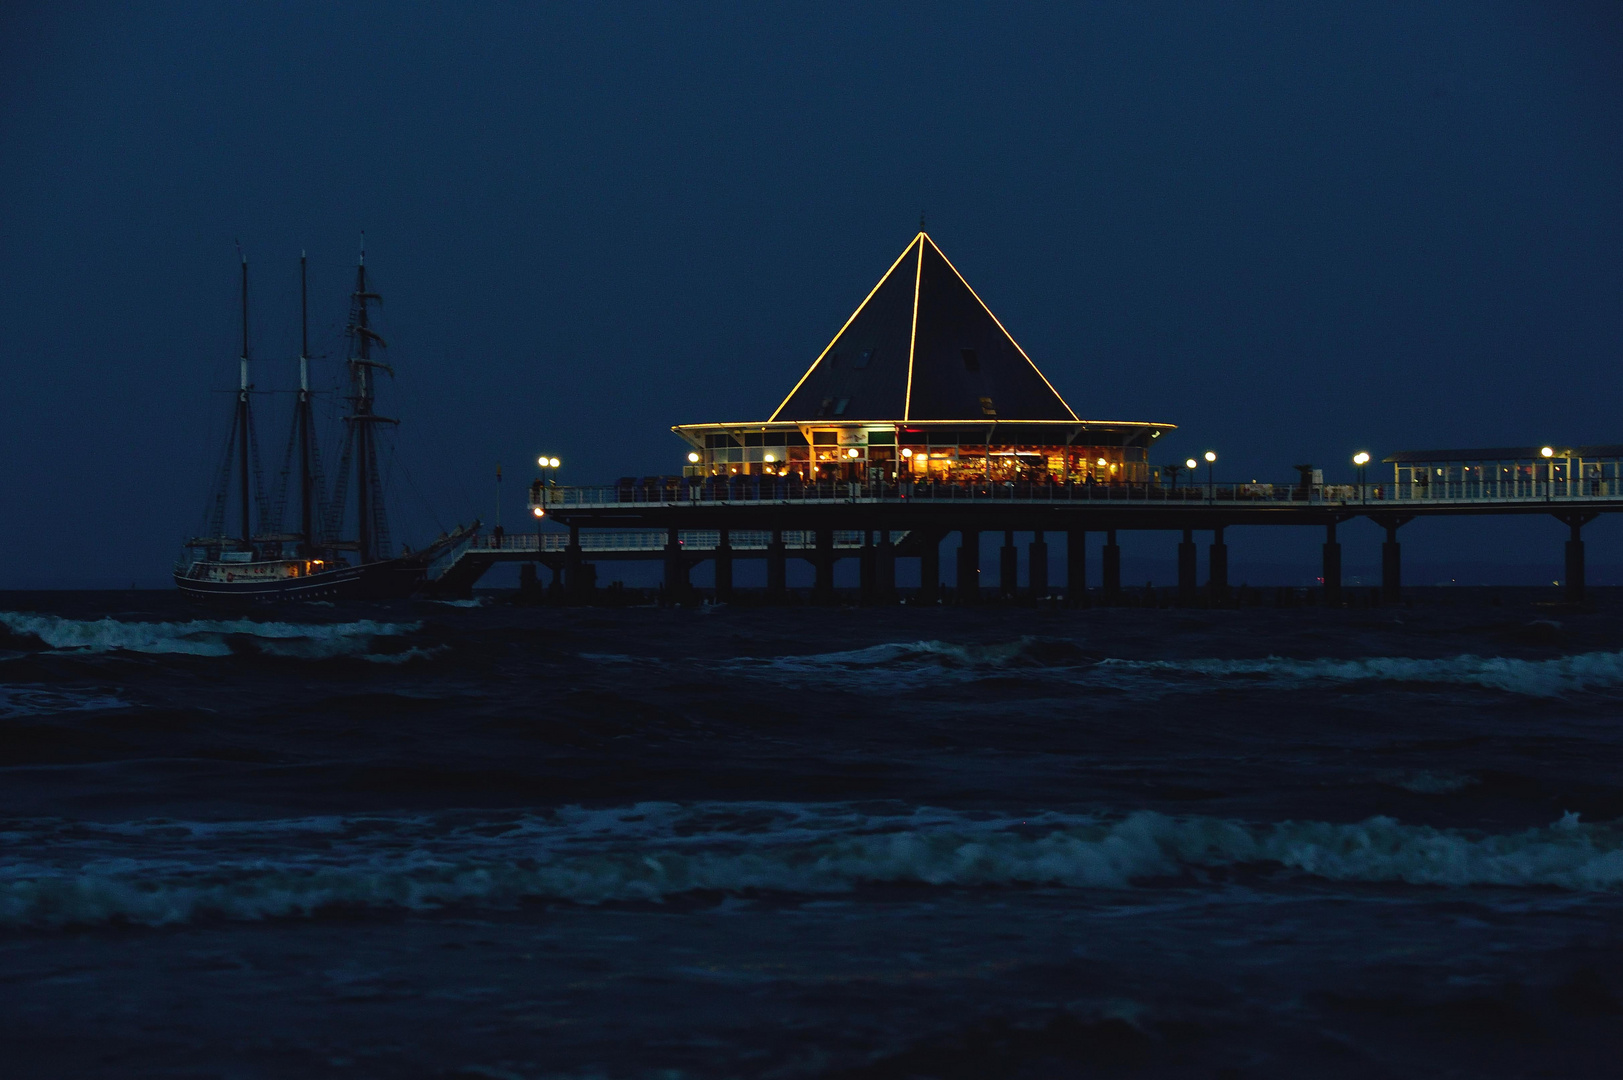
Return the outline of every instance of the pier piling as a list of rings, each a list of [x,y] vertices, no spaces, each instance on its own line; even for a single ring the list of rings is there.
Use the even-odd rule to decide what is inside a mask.
[[[1108,602],[1118,602],[1121,595],[1121,582],[1120,549],[1117,543],[1117,531],[1110,528],[1107,532],[1107,541],[1102,550],[1102,592]]]
[[[1072,529],[1066,533],[1066,600],[1069,606],[1076,607],[1085,606],[1087,602],[1086,553],[1086,530]]]
[[[730,602],[733,597],[733,554],[730,541],[730,530],[723,528],[718,531],[718,542],[715,554],[715,593],[718,602]]]
[[[816,603],[824,605],[832,604],[834,596],[834,584],[833,580],[835,563],[833,529],[824,528],[816,531],[814,556],[815,580],[814,594]]]
[[[920,582],[919,599],[926,604],[936,604],[940,599],[940,546],[942,538],[939,534],[931,533],[924,537],[920,554]]]
[[[1337,523],[1333,520],[1326,524],[1326,540],[1323,546],[1323,593],[1326,606],[1339,606],[1342,599],[1342,557],[1341,546],[1337,539]]]
[[[1386,539],[1382,546],[1382,579],[1381,594],[1383,603],[1398,603],[1401,599],[1401,548],[1397,538],[1398,530],[1407,519],[1388,518],[1377,520],[1386,529]]]
[[[1183,531],[1183,540],[1178,544],[1177,557],[1178,583],[1178,601],[1181,606],[1192,606],[1195,601],[1197,586],[1197,549],[1193,539],[1193,530],[1186,527]]]
[[[957,587],[959,603],[971,605],[979,603],[979,531],[972,529],[965,529],[961,531],[961,538],[957,560]]]
[[[877,601],[882,604],[894,603],[896,599],[895,574],[896,564],[895,546],[889,528],[881,528],[875,554],[875,582]]]
[[[1228,554],[1224,536],[1224,526],[1218,526],[1213,531],[1213,540],[1209,548],[1209,571],[1208,588],[1214,600],[1224,600],[1228,594]]]
[[[875,604],[877,597],[877,556],[872,529],[863,530],[863,545],[859,552],[859,591],[861,603],[865,605]]]
[[[1031,596],[1034,601],[1043,599],[1049,592],[1048,575],[1048,547],[1044,539],[1044,533],[1040,530],[1033,533],[1033,539],[1028,548],[1028,578]]]
[[[1014,541],[1014,530],[1005,530],[1004,543],[1000,550],[999,573],[999,594],[1005,598],[1013,598],[1018,590],[1018,556]]]
[[[767,549],[766,562],[767,592],[769,603],[781,604],[787,601],[787,585],[786,581],[787,553],[782,529],[774,529],[771,534]]]
[[[665,595],[672,604],[686,599],[688,588],[688,571],[677,526],[672,525],[667,530],[667,540],[664,551],[664,577]]]
[[[1582,602],[1585,597],[1585,551],[1581,533],[1582,527],[1595,517],[1595,513],[1572,513],[1555,516],[1569,526],[1570,535],[1565,545],[1565,599],[1569,602]]]

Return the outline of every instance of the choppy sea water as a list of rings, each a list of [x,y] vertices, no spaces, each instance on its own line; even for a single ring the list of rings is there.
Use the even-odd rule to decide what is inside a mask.
[[[1623,1046],[1623,597],[1602,596],[1590,610],[1431,596],[1408,608],[1364,610],[579,610],[429,603],[220,612],[160,593],[0,596],[0,1045],[14,1075],[304,1077],[1203,1077],[1612,1076]]]

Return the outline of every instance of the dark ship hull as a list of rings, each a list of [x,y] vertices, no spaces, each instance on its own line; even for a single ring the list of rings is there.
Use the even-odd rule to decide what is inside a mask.
[[[175,585],[186,595],[207,599],[332,601],[358,599],[381,600],[406,598],[421,586],[427,568],[414,560],[396,559],[360,566],[343,566],[296,576],[237,574],[235,567],[239,564],[200,563],[174,573]]]

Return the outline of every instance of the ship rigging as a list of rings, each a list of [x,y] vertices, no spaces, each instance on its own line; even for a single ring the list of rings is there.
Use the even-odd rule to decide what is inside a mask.
[[[247,258],[241,257],[241,351],[233,420],[204,532],[186,542],[187,556],[175,567],[175,582],[182,591],[196,596],[268,599],[394,598],[408,595],[421,584],[430,562],[464,533],[460,528],[418,551],[394,552],[390,535],[377,433],[379,425],[396,426],[399,420],[376,413],[376,383],[379,372],[393,376],[393,369],[373,354],[388,345],[372,324],[370,308],[382,298],[368,286],[363,242],[348,319],[348,390],[342,450],[333,491],[326,493],[313,406],[308,335],[307,259],[300,258],[301,325],[299,379],[289,443],[275,499],[267,501],[255,434],[250,373]],[[298,525],[295,532],[283,532],[287,481],[297,459]],[[228,533],[225,520],[234,487],[241,512],[235,536]],[[356,520],[353,540],[344,535],[352,479]]]

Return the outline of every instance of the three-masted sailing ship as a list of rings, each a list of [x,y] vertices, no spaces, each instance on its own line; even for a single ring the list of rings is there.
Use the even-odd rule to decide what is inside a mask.
[[[344,417],[343,449],[332,490],[326,490],[312,405],[305,258],[301,255],[301,350],[291,438],[275,492],[265,485],[256,448],[248,332],[248,262],[241,260],[242,342],[233,422],[209,505],[204,533],[186,542],[187,555],[175,568],[175,583],[184,592],[198,596],[261,599],[399,598],[419,588],[432,561],[463,534],[461,528],[416,552],[393,552],[379,464],[379,428],[398,422],[375,411],[379,373],[394,373],[375,353],[388,346],[371,325],[371,306],[382,298],[368,287],[363,247],[350,300],[347,413]],[[289,483],[297,476],[297,527],[283,529]],[[345,537],[349,507],[356,511],[353,536]],[[233,523],[226,520],[234,501],[239,512]]]

